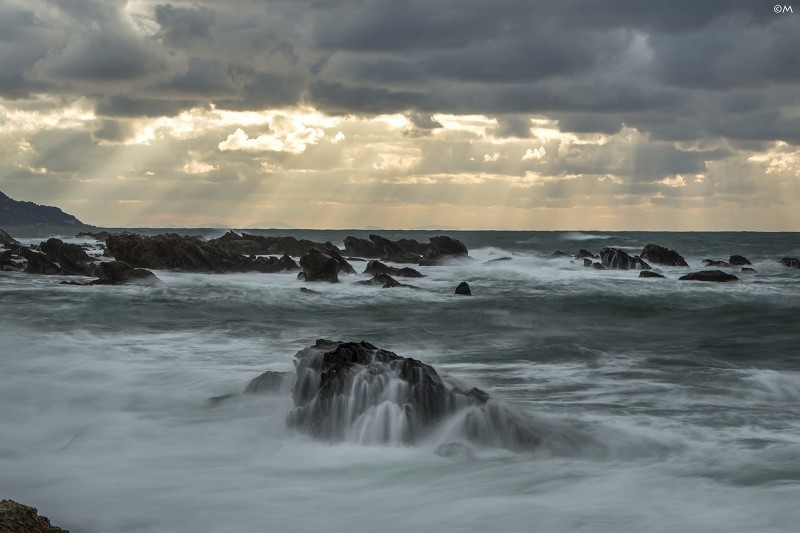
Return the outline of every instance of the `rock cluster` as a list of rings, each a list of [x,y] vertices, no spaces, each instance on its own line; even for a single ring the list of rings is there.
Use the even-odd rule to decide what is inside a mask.
[[[47,517],[39,515],[36,508],[21,504],[12,500],[5,499],[0,502],[0,533],[70,533],[68,531],[52,525]]]

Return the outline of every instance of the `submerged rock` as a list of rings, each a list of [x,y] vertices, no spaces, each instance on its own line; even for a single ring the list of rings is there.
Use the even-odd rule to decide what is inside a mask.
[[[379,274],[368,280],[360,281],[356,282],[361,285],[365,285],[380,286],[383,288],[387,288],[400,287],[407,286],[400,283],[396,280],[387,274]]]
[[[733,266],[729,263],[724,261],[718,260],[708,259],[704,259],[702,262],[704,266],[711,266],[721,268],[727,268]]]
[[[503,257],[491,259],[486,261],[482,264],[487,265],[494,263],[499,262],[511,261],[513,257],[504,256]]]
[[[797,258],[785,257],[780,260],[780,263],[787,267],[796,269],[800,269],[800,259]]]
[[[598,257],[585,249],[580,249],[576,257],[577,259],[581,259],[588,258],[595,259]]]
[[[27,506],[11,500],[3,499],[0,503],[0,533],[69,533],[69,531],[62,529],[51,524],[49,519],[38,514],[38,510],[33,507]]]
[[[741,272],[746,273],[755,273],[757,272],[755,269],[747,267],[745,267],[741,269]]]
[[[250,381],[243,393],[252,394],[267,394],[283,392],[288,392],[294,384],[294,374],[289,372],[267,371]]]
[[[554,258],[573,257],[573,256],[569,254],[559,250],[558,250],[546,257],[550,258]]]
[[[472,295],[470,285],[466,282],[462,282],[456,287],[455,291],[455,295]]]
[[[294,408],[286,419],[288,425],[318,438],[338,441],[345,440],[376,444],[411,444],[446,430],[447,442],[461,441],[516,450],[531,449],[542,441],[531,420],[494,400],[482,390],[473,389],[466,393],[446,381],[430,365],[380,349],[366,342],[335,342],[319,339],[314,346],[298,352],[295,363],[297,379],[293,392]]]
[[[415,278],[424,277],[423,275],[413,268],[407,267],[400,268],[388,266],[381,262],[376,260],[372,260],[368,262],[364,271],[365,274],[377,275],[384,274],[402,277],[410,277]]]
[[[586,256],[583,260],[583,266],[587,268],[591,268],[592,267],[594,262],[593,261],[591,258],[587,257]]]
[[[126,263],[121,261],[102,262],[99,266],[97,274],[99,279],[93,284],[123,284],[130,283],[150,285],[159,285],[164,284],[151,271],[140,268],[134,268]]]
[[[658,273],[651,271],[641,271],[639,274],[639,278],[664,278],[666,277]]]
[[[738,266],[753,265],[748,259],[743,256],[739,255],[731,255],[728,262],[732,265]]]
[[[632,257],[622,250],[613,248],[604,248],[600,252],[601,264],[607,269],[618,269],[627,270],[631,269],[644,270],[651,270],[651,266],[638,256]]]
[[[667,266],[681,266],[688,267],[689,265],[681,255],[677,252],[655,244],[649,244],[644,247],[640,256],[644,260],[651,261],[649,262]]]
[[[602,264],[598,262],[595,262],[591,265],[593,269],[598,270],[607,270],[607,268]]]
[[[679,280],[681,280],[715,282],[724,282],[735,281],[739,279],[735,275],[729,274],[719,270],[714,270],[712,271],[701,271],[688,274],[680,277]]]

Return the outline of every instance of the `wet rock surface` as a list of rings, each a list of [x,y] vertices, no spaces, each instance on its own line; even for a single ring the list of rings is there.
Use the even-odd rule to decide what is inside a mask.
[[[785,257],[780,260],[781,264],[789,268],[800,269],[800,259],[791,257]]]
[[[650,270],[652,267],[638,256],[633,257],[622,250],[613,248],[604,248],[600,253],[601,265],[607,269],[636,270]]]
[[[424,277],[425,276],[413,268],[407,267],[403,267],[401,268],[389,266],[377,260],[370,260],[366,266],[364,273],[373,275],[386,274],[393,276],[416,278]]]
[[[641,259],[657,264],[668,266],[677,266],[688,267],[689,265],[679,253],[673,250],[654,244],[648,244],[643,249],[640,255]]]
[[[456,287],[455,291],[455,295],[462,295],[471,296],[472,294],[471,289],[468,283],[466,282],[462,282]]]
[[[710,271],[704,271],[694,272],[680,277],[679,280],[686,281],[724,282],[735,281],[739,279],[735,275],[729,274],[719,270],[714,270]]]
[[[49,518],[39,515],[36,508],[21,504],[12,500],[5,499],[0,501],[0,533],[69,533],[69,531],[60,528],[51,524]]]
[[[652,271],[641,271],[639,274],[639,278],[666,278],[663,275]]]

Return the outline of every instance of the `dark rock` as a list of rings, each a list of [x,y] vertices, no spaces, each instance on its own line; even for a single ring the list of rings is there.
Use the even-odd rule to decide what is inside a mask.
[[[467,442],[516,450],[530,450],[541,442],[533,421],[493,400],[484,392],[476,389],[467,393],[449,385],[430,365],[380,349],[366,342],[336,342],[320,340],[313,346],[296,354],[297,381],[293,391],[294,408],[287,418],[288,425],[318,438],[333,440],[351,439],[363,443],[411,444],[424,439],[447,418],[451,421]]]
[[[658,273],[651,271],[640,271],[639,276],[639,278],[664,278],[666,277]]]
[[[102,231],[98,232],[81,232],[76,235],[76,238],[90,238],[94,239],[98,241],[105,241],[112,234],[106,231]]]
[[[785,257],[780,260],[780,263],[787,267],[796,269],[800,269],[800,259],[797,258]]]
[[[745,267],[741,269],[741,272],[746,273],[754,273],[758,272],[756,270],[752,268]]]
[[[551,258],[573,257],[573,256],[562,251],[558,250],[546,257]]]
[[[462,282],[456,287],[455,291],[455,295],[472,295],[470,285],[466,282]]]
[[[390,288],[404,286],[393,278],[387,274],[378,274],[369,280],[359,281],[358,284],[365,285],[369,285],[380,286],[383,288]]]
[[[352,274],[356,274],[355,270],[339,252],[337,248],[331,244],[330,247],[314,248],[313,250],[324,253],[334,258],[337,264],[337,273]]]
[[[38,514],[38,510],[33,507],[27,506],[11,500],[3,499],[0,503],[0,533],[69,533],[69,531],[62,529],[51,524],[49,519]]]
[[[592,265],[592,268],[598,270],[607,270],[605,266],[602,264],[598,262],[594,262]]]
[[[69,275],[94,276],[96,268],[90,256],[78,244],[68,244],[56,238],[50,238],[45,242],[41,242],[40,247],[41,251],[44,252],[49,260],[60,265],[60,274]]]
[[[377,235],[372,234],[368,236],[374,244],[382,248],[383,252],[382,259],[388,261],[400,263],[417,263],[420,259],[420,254],[402,247],[398,243]]]
[[[290,385],[294,377],[292,373],[286,372],[267,371],[250,381],[243,393],[254,394],[264,394],[282,392],[286,387],[286,385]]]
[[[632,257],[622,250],[611,248],[604,248],[600,253],[601,262],[604,267],[608,269],[618,269],[627,270],[631,269],[646,270],[651,270],[651,266],[637,256]]]
[[[305,287],[301,287],[300,290],[301,292],[311,294],[321,294],[319,293],[321,292],[310,289],[309,289]],[[300,275],[301,274],[303,274],[301,271]],[[303,279],[304,279],[304,275],[303,275]]]
[[[753,265],[748,259],[743,256],[739,255],[731,255],[728,262],[732,265],[736,266]]]
[[[303,280],[312,282],[316,281],[335,282],[339,281],[338,276],[339,264],[333,256],[314,250],[313,250],[300,258],[300,266],[303,270]]]
[[[649,244],[644,247],[640,256],[642,259],[654,263],[667,266],[689,266],[683,257],[677,252],[658,245]]]
[[[502,257],[488,260],[483,263],[485,265],[497,262],[511,261],[512,259],[511,257],[506,256]]]
[[[727,268],[733,266],[729,263],[724,261],[708,259],[705,259],[701,262],[706,266],[711,266],[721,268]]]
[[[209,240],[208,243],[229,252],[245,255],[255,254],[260,255],[286,255],[298,257],[303,255],[314,249],[326,252],[336,251],[341,252],[338,248],[329,242],[321,243],[303,239],[299,240],[291,236],[262,236],[244,233],[240,234],[230,231],[216,239]]]
[[[37,252],[25,247],[20,247],[19,252],[20,256],[27,260],[25,271],[27,273],[52,275],[60,273],[61,269],[59,265],[49,260],[45,254]]]
[[[11,235],[4,231],[5,230],[0,229],[0,244],[5,248],[15,248],[20,246],[20,243],[14,239]]]
[[[431,248],[424,254],[426,259],[430,259],[439,258],[443,256],[468,256],[468,249],[461,241],[447,236],[430,237]]]
[[[584,249],[580,249],[576,258],[580,259],[589,258],[594,259],[598,258],[598,257],[587,250]]]
[[[594,262],[593,262],[591,258],[587,257],[583,259],[583,266],[587,268],[591,268],[592,267]]]
[[[384,254],[383,247],[370,240],[349,236],[344,239],[345,253],[349,255],[359,256],[367,258],[381,258]]]
[[[53,226],[79,228],[87,226],[72,215],[66,213],[56,207],[40,205],[26,201],[17,201],[0,192],[0,226],[4,227],[21,226]]]
[[[376,260],[370,260],[368,263],[364,272],[366,274],[374,275],[385,274],[403,277],[410,277],[414,278],[425,277],[413,268],[407,267],[399,268],[386,265]]]
[[[699,281],[716,282],[726,282],[739,280],[735,275],[733,275],[717,270],[705,271],[694,272],[680,277],[679,280]]]
[[[122,261],[112,261],[100,263],[97,274],[99,279],[91,284],[129,284],[160,285],[164,284],[153,273],[148,270],[140,268],[135,268]]]
[[[0,271],[24,271],[25,263],[19,255],[15,254],[13,250],[6,250],[0,253]]]

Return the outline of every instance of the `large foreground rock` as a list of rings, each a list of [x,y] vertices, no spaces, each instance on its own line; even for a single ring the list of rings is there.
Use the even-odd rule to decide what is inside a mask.
[[[433,367],[414,359],[403,357],[365,342],[336,342],[319,339],[314,346],[299,352],[296,356],[297,381],[293,390],[294,408],[287,418],[287,425],[319,438],[336,441],[349,440],[364,443],[389,444],[412,444],[445,430],[449,439],[516,450],[530,449],[541,442],[532,420],[493,400],[487,393],[478,389],[463,390],[455,383],[439,375]]]
[[[677,252],[655,244],[649,244],[644,247],[640,256],[642,259],[653,263],[668,266],[677,266],[688,267],[689,265],[681,255]]]
[[[688,274],[680,277],[679,280],[715,282],[726,282],[739,280],[737,276],[718,270],[711,271],[701,271]]]
[[[313,250],[300,258],[300,266],[303,270],[299,277],[306,281],[320,281],[336,283],[338,280],[339,264],[334,256],[315,250]]]
[[[632,257],[622,250],[613,248],[605,248],[600,251],[601,265],[607,269],[638,270],[651,270],[650,266],[638,256]]]
[[[48,518],[39,515],[37,509],[33,507],[27,506],[11,500],[3,499],[0,503],[0,533],[69,533],[69,531],[62,529],[51,524]]]

